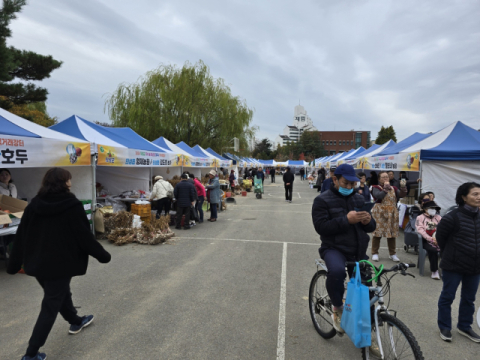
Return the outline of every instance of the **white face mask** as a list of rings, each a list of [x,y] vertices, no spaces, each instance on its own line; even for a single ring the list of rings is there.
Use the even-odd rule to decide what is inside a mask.
[[[430,216],[434,216],[436,214],[436,210],[434,209],[428,209],[427,212]]]

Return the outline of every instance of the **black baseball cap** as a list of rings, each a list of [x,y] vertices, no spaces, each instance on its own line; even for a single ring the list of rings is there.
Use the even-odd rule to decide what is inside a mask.
[[[351,181],[355,182],[359,181],[358,177],[356,175],[355,170],[352,165],[346,164],[340,164],[336,169],[334,173],[335,177],[340,175],[346,179],[347,181]]]

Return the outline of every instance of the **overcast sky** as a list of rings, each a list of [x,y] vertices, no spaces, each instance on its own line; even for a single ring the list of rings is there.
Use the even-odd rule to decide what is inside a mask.
[[[187,61],[194,63],[201,59],[210,67],[213,76],[223,78],[231,87],[233,94],[245,99],[250,107],[255,109],[253,124],[260,127],[257,137],[275,139],[287,124],[292,124],[294,107],[300,101],[319,130],[370,130],[374,140],[381,126],[393,125],[399,141],[416,131],[427,132],[436,131],[458,120],[478,129],[480,124],[480,0],[440,1],[381,0],[373,1],[351,0],[277,0],[273,1],[259,0],[180,0],[170,1],[148,0],[31,0],[11,25],[12,33],[9,44],[53,57],[64,62],[61,68],[52,72],[51,78],[39,83],[49,89],[48,112],[62,120],[73,114],[92,120],[107,121],[108,117],[104,110],[105,95],[113,91],[122,82],[130,83],[160,64],[176,64],[180,67]]]

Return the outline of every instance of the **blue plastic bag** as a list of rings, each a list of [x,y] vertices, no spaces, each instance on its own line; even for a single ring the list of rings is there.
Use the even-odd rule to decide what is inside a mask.
[[[341,327],[352,341],[357,348],[367,347],[371,345],[371,319],[370,308],[369,291],[367,286],[361,284],[361,280],[358,261],[355,270],[355,277],[350,280],[347,285],[347,294],[341,321]]]

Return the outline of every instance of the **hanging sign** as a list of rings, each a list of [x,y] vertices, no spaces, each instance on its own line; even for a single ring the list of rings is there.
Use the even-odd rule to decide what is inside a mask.
[[[70,142],[59,140],[40,138],[19,137],[6,135],[0,135],[0,168],[45,167],[62,166],[60,167],[71,166],[85,166],[91,164],[90,157],[90,144],[81,142]]]
[[[363,158],[363,168],[367,170],[371,169],[372,170],[400,171],[419,171],[420,155],[419,151],[414,153],[404,153],[393,155]]]
[[[97,146],[98,156],[97,164],[103,166],[135,167],[139,166],[156,167],[171,167],[182,166],[182,156],[174,154],[139,150],[102,145],[98,144]]]

